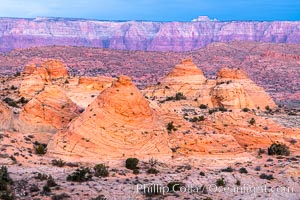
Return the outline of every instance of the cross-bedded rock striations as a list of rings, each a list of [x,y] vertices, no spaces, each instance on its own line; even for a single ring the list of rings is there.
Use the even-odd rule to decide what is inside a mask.
[[[66,156],[69,158],[75,157],[87,159],[88,158],[98,159],[125,158],[134,156],[137,157],[165,156],[170,157],[171,151],[168,142],[168,135],[164,124],[156,113],[150,108],[149,103],[132,83],[130,78],[126,76],[120,76],[117,80],[113,82],[112,86],[102,91],[95,101],[91,103],[79,117],[71,123],[67,131],[59,132],[48,145],[50,154]]]

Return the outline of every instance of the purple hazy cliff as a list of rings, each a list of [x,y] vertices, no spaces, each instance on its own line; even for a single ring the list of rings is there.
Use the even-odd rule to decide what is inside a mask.
[[[300,43],[300,21],[249,22],[239,22],[235,21],[231,22],[207,21],[195,22],[152,22],[130,21],[122,22],[82,20],[77,19],[47,18],[25,19],[0,18],[0,51],[7,51],[18,48],[25,48],[35,46],[58,45],[86,46],[93,47],[101,47],[114,49],[131,50],[166,51],[187,51],[197,49],[205,46],[213,42],[227,42],[236,40],[241,41],[271,42],[278,43]]]

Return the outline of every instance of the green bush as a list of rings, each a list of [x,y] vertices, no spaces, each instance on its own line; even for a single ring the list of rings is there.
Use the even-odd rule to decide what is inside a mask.
[[[49,188],[57,186],[57,184],[51,175],[50,175],[47,180],[46,186],[50,187]]]
[[[201,109],[207,109],[209,107],[206,105],[202,104],[198,107]]]
[[[178,191],[181,189],[179,188],[185,185],[181,182],[173,181],[175,182],[170,182],[167,184],[167,188],[168,187],[170,192],[173,192]]]
[[[274,179],[273,175],[272,174],[268,175],[267,175],[263,173],[260,175],[261,180],[262,179],[270,180]]]
[[[175,99],[176,101],[181,100],[186,100],[186,97],[182,94],[184,93],[179,92],[177,94],[176,92]]]
[[[130,170],[138,169],[137,164],[138,166],[139,160],[136,158],[128,158],[126,161],[125,165],[127,169],[132,169]]]
[[[12,190],[13,180],[10,178],[7,167],[3,166],[0,169],[0,199],[9,200],[13,200],[14,198],[14,196]]]
[[[12,107],[19,108],[19,107],[16,102],[12,99],[8,97],[7,97],[4,99],[2,100],[7,104]]]
[[[134,169],[133,171],[134,172],[132,173],[136,175],[140,173],[138,169]]]
[[[219,178],[218,180],[217,178],[216,185],[219,187],[223,186],[223,188],[226,184],[226,181],[225,183],[224,178]]]
[[[91,199],[92,200],[107,200],[107,198],[103,195],[101,194],[96,197]]]
[[[254,118],[251,118],[249,122],[251,125],[254,125],[256,122]]]
[[[60,194],[54,195],[51,197],[51,200],[61,200],[70,199],[71,198],[68,194],[64,193]]]
[[[108,177],[109,175],[108,167],[109,169],[109,167],[104,164],[98,164],[94,167],[95,173],[94,175],[97,177]]]
[[[154,168],[151,168],[147,170],[147,173],[150,174],[158,174],[159,172],[160,171]]]
[[[66,162],[65,162],[61,159],[58,160],[56,159],[51,161],[53,166],[64,167],[66,164]]]
[[[36,146],[35,147],[35,153],[38,155],[42,155],[46,154],[46,149],[45,145],[41,144],[40,144]]]
[[[278,143],[273,143],[268,149],[268,155],[283,155],[287,156],[290,155],[289,147],[284,144]]]
[[[167,124],[167,129],[169,133],[173,131],[176,131],[177,130],[174,125],[173,122],[174,121],[170,122]]]
[[[223,112],[227,112],[227,109],[223,107],[219,107],[219,111]]]
[[[224,169],[221,169],[222,172],[233,172],[234,171],[232,167],[228,167]]]
[[[246,168],[243,167],[239,169],[239,172],[242,173],[246,173],[247,175],[248,172]]]
[[[88,181],[91,180],[92,176],[90,169],[87,166],[86,168],[82,167],[77,169],[76,170],[76,171],[71,174],[67,176],[67,181],[80,182]]]
[[[248,108],[243,108],[242,111],[245,112],[249,112],[251,110]]]

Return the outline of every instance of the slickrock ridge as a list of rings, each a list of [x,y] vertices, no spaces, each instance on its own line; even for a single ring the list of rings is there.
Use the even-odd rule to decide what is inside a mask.
[[[95,90],[99,90],[101,91],[111,86],[114,79],[109,77],[99,76],[97,77],[80,77],[78,83],[79,86],[84,86],[88,89]]]
[[[160,100],[164,100],[168,97],[174,97],[178,93],[183,93],[187,99],[193,100],[196,99],[200,102],[207,104],[212,105],[209,95],[211,88],[214,86],[215,82],[214,80],[207,80],[204,75],[201,69],[200,69],[193,63],[191,58],[182,60],[180,64],[176,65],[171,72],[156,85],[149,87],[144,90],[144,95],[151,98],[157,98]]]
[[[300,43],[299,34],[299,26],[300,22],[296,21],[250,22],[235,22],[202,21],[200,22],[143,22],[131,21],[123,22],[103,21],[64,19],[62,18],[24,19],[0,18],[0,36],[1,42],[0,47],[0,51],[7,51],[18,48],[25,48],[35,46],[58,45],[78,46],[101,47],[115,49],[162,51],[187,51],[203,47],[213,42],[246,41],[268,42],[281,43]]]
[[[30,64],[25,66],[23,73],[24,77],[21,83],[20,91],[21,95],[22,96],[26,98],[31,98],[37,94],[44,89],[45,85],[50,85],[52,84],[52,80],[58,79],[65,78],[68,76],[68,71],[65,66],[61,61],[57,60],[50,60],[43,62],[40,67],[38,67],[34,64]]]
[[[68,76],[68,71],[65,66],[61,61],[57,60],[49,60],[45,62],[41,65],[41,68],[45,68],[47,71],[51,79],[55,79],[64,78]]]
[[[247,75],[243,70],[237,69],[222,68],[217,74],[217,84],[214,88],[212,92],[212,100],[215,107],[219,106],[231,109],[238,108],[238,109],[247,108],[255,109],[259,108],[264,110],[267,105],[270,109],[276,107],[276,105],[269,95],[264,91],[264,89],[256,85],[253,81],[249,79]]]
[[[24,67],[22,74],[26,75],[30,75],[34,73],[35,72],[37,68],[36,64],[32,63],[33,64],[29,64]]]
[[[59,87],[55,85],[51,85],[53,86],[48,86],[41,92],[32,99],[24,106],[20,115],[20,129],[24,132],[55,132],[67,126],[68,123],[79,114],[79,107],[77,107],[75,103],[73,103]]]
[[[157,155],[171,157],[171,151],[168,142],[168,136],[164,124],[150,107],[148,102],[134,85],[129,77],[125,76],[120,76],[117,80],[113,82],[112,86],[102,91],[95,101],[87,107],[83,113],[75,120],[71,123],[67,131],[63,131],[55,135],[53,139],[48,146],[50,155],[59,155],[67,159],[76,158],[81,158],[86,159],[90,158],[97,159],[123,158],[132,156],[149,157]]]
[[[256,85],[253,81],[249,79],[247,75],[243,70],[237,69],[222,68],[217,74],[217,80],[212,80],[206,79],[201,70],[193,63],[191,59],[186,60],[183,60],[181,64],[175,66],[173,70],[164,78],[163,78],[159,84],[149,87],[144,90],[144,95],[153,99],[157,99],[162,101],[166,100],[170,97],[175,97],[176,94],[181,93],[189,100],[194,100],[193,104],[199,105],[204,104],[210,107],[222,107],[230,109],[255,108],[265,109],[266,105],[273,109],[276,105],[269,95],[260,87]]]
[[[217,78],[220,79],[231,79],[229,80],[236,79],[247,79],[249,78],[247,74],[244,71],[237,68],[231,69],[227,67],[225,67],[221,69],[217,72]]]
[[[11,110],[5,105],[3,104],[5,103],[0,102],[0,130],[4,130],[8,129],[12,127],[13,119],[13,114]]]

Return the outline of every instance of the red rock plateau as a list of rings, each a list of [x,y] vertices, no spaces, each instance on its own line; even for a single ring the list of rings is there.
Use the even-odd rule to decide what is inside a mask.
[[[75,46],[84,46],[128,50],[167,51],[186,51],[193,50],[204,47],[209,44],[215,42],[248,41],[282,43],[300,43],[299,34],[300,21],[266,21],[262,22],[254,21],[211,21],[209,20],[197,22],[161,22],[139,21],[103,21],[76,19],[52,18],[21,19],[5,18],[0,18],[0,51],[7,51],[18,48],[26,48],[34,46],[62,45]]]
[[[22,71],[22,68],[29,63],[35,63],[41,65],[46,59],[59,59],[63,61],[72,75],[82,75],[95,76],[102,75],[110,77],[115,77],[119,75],[124,74],[132,78],[133,82],[141,89],[159,82],[181,59],[188,57],[192,57],[195,64],[201,68],[205,76],[209,79],[215,78],[218,70],[224,67],[234,68],[239,68],[246,72],[251,80],[252,80],[259,86],[264,88],[271,96],[277,104],[283,104],[292,107],[299,107],[299,91],[300,85],[299,80],[300,46],[289,44],[278,44],[243,42],[233,42],[231,43],[213,43],[202,49],[188,52],[174,53],[176,52],[155,52],[133,51],[121,51],[104,49],[80,47],[61,47],[57,46],[47,47],[38,47],[27,49],[20,49],[4,54],[0,54],[0,71],[3,75],[8,74],[13,74],[17,71]],[[33,87],[41,88],[36,79],[37,86]]]
[[[223,178],[228,186],[235,186],[238,180],[257,187],[264,183],[269,187],[293,187],[294,192],[273,193],[263,192],[254,193],[255,197],[274,199],[298,199],[300,194],[299,179],[300,145],[299,110],[290,110],[278,107],[266,91],[253,81],[246,71],[236,66],[224,67],[209,76],[191,58],[185,59],[172,67],[160,81],[139,91],[129,76],[121,75],[116,78],[101,76],[90,77],[74,75],[74,67],[57,60],[46,61],[44,58],[39,60],[34,59],[25,67],[23,72],[10,77],[1,77],[1,85],[0,95],[3,102],[0,105],[0,165],[9,165],[9,173],[15,182],[13,186],[15,195],[23,199],[37,198],[48,199],[64,193],[72,199],[89,199],[97,197],[100,193],[111,199],[120,199],[130,197],[138,199],[147,199],[149,194],[135,189],[138,184],[149,183],[149,180],[166,185],[171,182],[178,181],[184,184],[198,184],[205,185],[218,184],[217,180]],[[153,194],[155,198],[173,199],[198,197],[203,198],[219,198],[232,199],[238,197],[233,193],[217,193],[210,191],[199,193],[181,192],[162,194]],[[70,179],[70,175],[76,178],[74,166],[87,167],[91,170],[92,179],[87,176],[77,183]],[[275,143],[283,145],[291,153],[283,155],[268,155],[268,148]],[[103,163],[108,166],[108,177],[97,177],[93,165]],[[125,168],[125,160],[131,157],[140,159],[138,172]],[[47,181],[36,177],[38,173],[48,173],[60,187],[51,186],[51,178],[46,177]],[[238,194],[239,198],[248,198],[253,194]],[[48,47],[47,49],[59,49],[63,51],[63,47]],[[78,52],[78,48],[71,48],[74,52]],[[46,190],[45,186],[50,187],[50,192]]]

